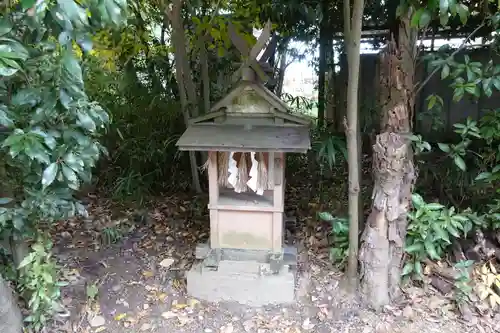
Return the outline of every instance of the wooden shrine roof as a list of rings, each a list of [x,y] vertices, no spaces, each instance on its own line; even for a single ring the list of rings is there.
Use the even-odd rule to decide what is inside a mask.
[[[230,151],[247,152],[254,151],[265,152],[269,151],[288,152],[304,153],[311,148],[309,133],[309,128],[305,126],[292,126],[254,125],[250,127],[245,125],[211,124],[190,125],[176,144],[180,150],[213,151]]]

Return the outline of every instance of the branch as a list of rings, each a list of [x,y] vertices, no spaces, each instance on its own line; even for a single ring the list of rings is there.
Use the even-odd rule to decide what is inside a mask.
[[[458,49],[457,49],[446,59],[448,60],[453,59],[454,56],[464,49],[466,45],[470,40],[481,28],[485,26],[485,22],[483,21],[477,28],[468,35]],[[433,75],[437,73],[441,68],[442,67],[436,67],[423,82],[419,86],[414,93],[415,97],[428,82],[429,82]]]

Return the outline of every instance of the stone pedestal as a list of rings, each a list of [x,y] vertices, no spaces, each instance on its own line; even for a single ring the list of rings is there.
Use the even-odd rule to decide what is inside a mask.
[[[281,304],[294,302],[295,298],[296,270],[296,249],[289,247],[285,248],[283,252],[279,254],[256,250],[252,251],[231,249],[210,249],[204,244],[198,246],[196,251],[197,257],[206,256],[201,263],[194,265],[187,275],[187,289],[189,294],[196,298],[212,302],[230,301],[252,306],[261,306],[269,304]]]

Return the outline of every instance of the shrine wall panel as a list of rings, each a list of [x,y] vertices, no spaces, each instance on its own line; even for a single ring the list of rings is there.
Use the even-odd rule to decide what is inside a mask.
[[[231,211],[219,210],[217,215],[218,219],[217,223],[219,244],[221,248],[229,248],[252,249],[258,250],[269,249],[273,247],[273,212],[243,211]]]

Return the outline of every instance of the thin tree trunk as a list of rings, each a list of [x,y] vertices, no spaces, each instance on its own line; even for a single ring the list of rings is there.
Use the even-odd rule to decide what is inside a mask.
[[[188,127],[190,117],[198,114],[193,111],[197,109],[197,105],[192,105],[193,100],[187,98],[193,96],[194,84],[190,76],[189,63],[187,63],[187,57],[186,53],[184,32],[181,15],[182,3],[183,0],[174,0],[170,10],[168,8],[166,13],[170,20],[172,25],[172,42],[175,52],[176,77],[179,88],[179,95],[185,123]],[[189,153],[192,177],[192,189],[198,193],[202,193],[199,177],[195,151],[190,151]],[[193,87],[186,87],[186,83],[191,82]]]
[[[288,40],[283,42],[284,45],[281,46],[281,53],[280,57],[279,70],[277,78],[277,83],[276,87],[275,92],[278,97],[281,97],[282,94],[285,75],[286,70],[287,66],[287,60],[288,44]]]
[[[326,121],[327,125],[331,126],[331,129],[335,121],[335,65],[330,65],[329,68],[327,77],[326,88],[326,96],[325,98],[326,102],[325,113]],[[333,58],[333,54],[331,54],[331,58]]]
[[[359,153],[360,146],[358,140],[359,135],[358,106],[359,73],[360,65],[360,45],[362,22],[362,18],[364,7],[364,0],[354,0],[352,18],[350,14],[350,0],[344,0],[344,35],[348,59],[347,114],[346,133],[348,154],[349,176],[349,197],[348,201],[349,211],[349,251],[347,276],[351,292],[355,291],[357,286],[358,247],[359,229],[359,195],[360,191],[359,178],[360,175],[359,170],[360,166]]]
[[[412,190],[415,176],[410,138],[411,130],[411,122],[414,105],[411,92],[414,88],[414,65],[416,42],[416,31],[410,28],[409,15],[401,20],[398,34],[398,44],[393,40],[382,54],[380,63],[381,93],[381,132],[376,138],[373,160],[374,183],[372,209],[367,221],[363,235],[360,253],[361,271],[361,290],[366,300],[373,308],[378,309],[396,299],[400,293],[399,287],[407,224],[407,214],[410,208]]]
[[[203,98],[204,112],[206,113],[210,111],[210,79],[209,74],[208,57],[205,40],[202,40],[200,47],[200,59],[202,76]]]
[[[327,0],[323,0],[321,1],[323,16],[321,24],[320,22],[319,43],[319,59],[318,82],[318,119],[317,123],[318,127],[322,127],[324,123],[325,117],[325,87],[327,67],[327,51],[328,39],[327,10]]]

